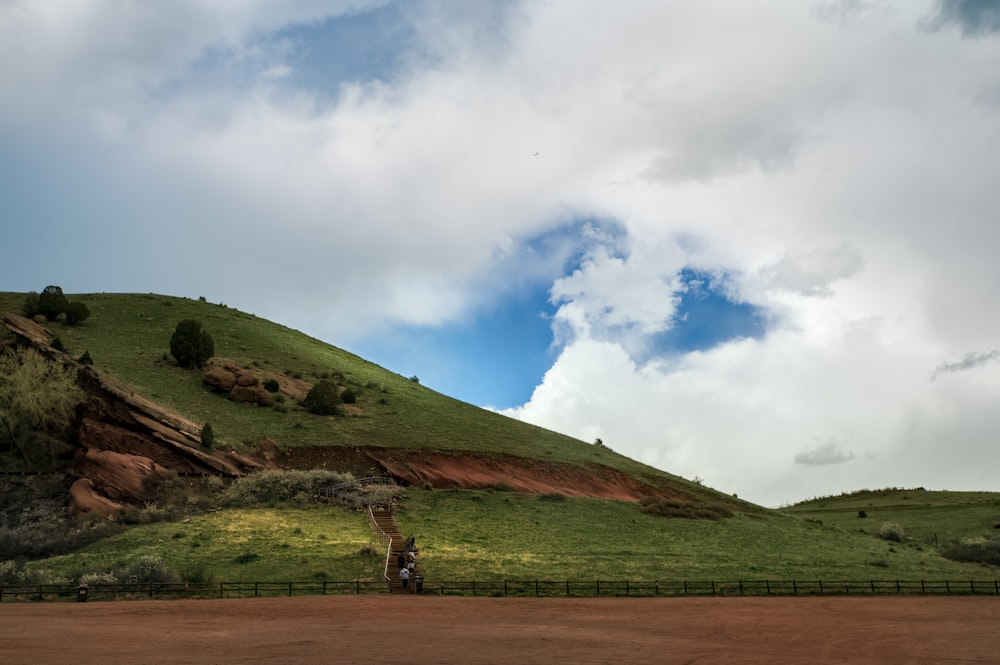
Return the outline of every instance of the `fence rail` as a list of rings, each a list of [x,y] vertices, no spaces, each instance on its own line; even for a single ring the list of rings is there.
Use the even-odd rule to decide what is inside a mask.
[[[772,596],[811,595],[1000,595],[1000,580],[858,580],[836,581],[810,580],[766,580],[708,581],[678,580],[658,581],[600,580],[584,581],[506,580],[502,581],[424,581],[419,589],[421,593],[455,596],[586,597]],[[105,600],[136,598],[235,598],[384,593],[388,590],[383,580],[354,580],[348,581],[278,582],[147,583],[93,584],[14,584],[0,585],[0,602],[16,601]]]

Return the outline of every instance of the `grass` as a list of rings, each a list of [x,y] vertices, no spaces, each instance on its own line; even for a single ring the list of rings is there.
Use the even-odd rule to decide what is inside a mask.
[[[935,544],[994,536],[992,525],[1000,519],[1000,494],[887,490],[820,499],[775,511],[754,507],[725,519],[697,520],[646,514],[639,503],[514,493],[499,487],[483,492],[410,489],[397,517],[405,534],[414,534],[421,549],[421,569],[427,580],[596,580],[696,580],[995,579],[995,567],[954,562],[940,557]],[[96,366],[127,383],[138,392],[195,421],[212,423],[217,447],[246,448],[266,436],[285,446],[380,446],[396,448],[468,451],[488,455],[511,455],[588,466],[600,463],[653,483],[670,483],[710,504],[726,497],[711,490],[641,464],[614,452],[462,403],[304,334],[223,305],[150,294],[70,295],[88,306],[92,316],[81,326],[48,325],[75,357],[88,350]],[[325,507],[288,506],[222,509],[171,522],[141,524],[70,554],[32,562],[28,565],[49,579],[113,570],[143,556],[156,556],[181,576],[220,581],[340,581],[381,576],[383,561],[370,550],[381,551],[362,514]],[[176,368],[168,355],[169,339],[178,320],[196,318],[214,338],[217,356],[256,370],[286,374],[312,382],[332,376],[359,395],[360,416],[317,417],[290,403],[282,410],[241,405],[218,396],[204,386],[199,373]],[[898,544],[874,536],[884,522],[898,523],[909,537]],[[25,295],[0,292],[0,310],[19,311]]]
[[[322,506],[299,508],[284,506],[279,508],[227,509],[191,517],[179,522],[168,522],[140,525],[91,545],[75,553],[33,562],[29,566],[47,579],[75,581],[81,574],[106,572],[123,567],[143,556],[157,556],[182,578],[197,578],[231,582],[381,579],[384,565],[384,548],[375,539],[364,513]],[[380,554],[372,556],[373,549]]]
[[[775,512],[759,515],[740,515],[717,521],[657,517],[642,513],[638,503],[586,498],[547,500],[544,496],[507,492],[409,489],[397,518],[404,535],[414,535],[420,551],[420,571],[428,581],[622,580],[639,581],[702,580],[842,581],[849,580],[995,580],[995,567],[944,560],[934,549],[914,542],[890,543],[856,529],[824,524]],[[155,556],[184,579],[234,582],[343,581],[382,578],[384,546],[376,541],[363,513],[325,506],[305,507],[285,506],[213,511],[181,521],[139,525],[70,554],[28,563],[31,570],[49,580],[76,580],[80,575],[121,569],[142,556]]]
[[[865,490],[839,496],[814,499],[785,508],[783,512],[800,518],[820,521],[824,524],[846,529],[875,533],[887,522],[899,525],[910,541],[929,546],[939,546],[971,539],[997,539],[1000,535],[994,525],[1000,523],[1000,494],[992,492],[929,491],[922,489],[903,489],[890,488],[881,490]],[[862,511],[866,517],[858,517]]]
[[[889,543],[854,529],[816,523],[775,512],[757,515],[741,514],[719,521],[666,518],[643,514],[638,503],[584,498],[547,501],[540,496],[503,492],[483,492],[410,490],[398,519],[405,535],[414,534],[421,549],[421,565],[427,579],[461,580],[534,579],[563,580],[705,580],[992,579],[996,572],[978,565],[956,563],[939,557],[934,549],[915,543]]]
[[[288,328],[223,305],[196,300],[149,294],[67,294],[70,300],[84,302],[92,315],[80,326],[66,326],[61,320],[47,325],[74,357],[89,351],[95,366],[130,385],[135,391],[199,423],[211,422],[217,447],[247,449],[266,436],[285,446],[378,446],[398,448],[468,451],[489,455],[506,454],[585,466],[603,464],[637,477],[680,484],[695,494],[712,494],[696,484],[639,463],[610,450],[491,412],[449,397],[341,349]],[[169,356],[169,340],[178,321],[190,318],[199,320],[215,342],[216,357],[256,370],[285,374],[311,382],[334,376],[357,394],[361,415],[342,417],[318,417],[291,403],[287,409],[261,408],[233,402],[210,391],[198,372],[178,369]],[[25,295],[0,291],[0,310],[20,312]]]

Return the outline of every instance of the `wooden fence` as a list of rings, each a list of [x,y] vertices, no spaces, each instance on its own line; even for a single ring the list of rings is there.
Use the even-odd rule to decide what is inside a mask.
[[[426,582],[422,580],[411,582],[410,592],[454,596],[573,597],[603,597],[761,596],[822,595],[1000,595],[1000,580],[937,581],[933,580],[881,580],[815,581],[787,580],[698,581],[682,580],[658,581],[442,581]],[[69,585],[65,584],[0,585],[0,602],[18,601],[101,600],[148,598],[235,598],[349,594],[388,593],[390,587],[383,581],[354,581],[280,582],[158,583]]]

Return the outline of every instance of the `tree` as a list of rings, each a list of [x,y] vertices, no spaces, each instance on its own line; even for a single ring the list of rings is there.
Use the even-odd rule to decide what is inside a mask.
[[[15,347],[0,354],[0,444],[15,446],[27,465],[31,464],[33,448],[46,447],[50,457],[53,453],[53,436],[65,439],[65,430],[71,425],[77,405],[83,401],[84,393],[76,384],[76,370],[47,359],[34,349]]]
[[[214,435],[214,431],[210,423],[206,422],[203,426],[201,432],[201,444],[205,449],[210,450],[214,447],[214,443],[215,439]]]
[[[310,390],[303,402],[303,406],[312,413],[319,415],[338,415],[341,411],[340,407],[341,401],[340,395],[336,385],[333,381],[327,380],[319,380]]]
[[[176,327],[170,342],[170,353],[176,360],[179,366],[186,368],[194,367],[201,368],[210,357],[214,356],[214,341],[208,333],[202,330],[201,323],[195,320],[186,319],[179,322]]]
[[[39,297],[37,309],[37,313],[43,315],[50,320],[56,320],[65,310],[68,305],[68,301],[60,286],[50,285],[45,288]]]

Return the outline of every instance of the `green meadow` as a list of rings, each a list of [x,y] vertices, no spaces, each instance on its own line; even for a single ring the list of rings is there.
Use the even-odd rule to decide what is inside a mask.
[[[649,515],[638,502],[516,493],[499,486],[491,491],[404,488],[396,516],[404,534],[416,536],[422,574],[429,580],[648,580],[996,580],[997,566],[948,560],[940,552],[954,543],[995,541],[1000,517],[1000,494],[887,490],[816,499],[776,511],[745,503],[743,510],[721,520]],[[95,366],[130,385],[137,392],[199,423],[211,422],[218,446],[247,451],[266,436],[285,448],[301,446],[363,446],[517,456],[589,467],[599,463],[644,480],[666,483],[708,504],[733,498],[615,453],[613,440],[605,448],[510,419],[454,399],[322,341],[222,304],[150,294],[68,294],[71,301],[84,301],[92,314],[82,325],[47,324],[74,357],[89,351]],[[144,515],[161,517],[109,524],[107,535],[60,554],[7,565],[48,581],[74,581],[90,576],[112,575],[144,557],[154,557],[176,580],[261,582],[381,579],[385,546],[376,539],[363,511],[299,499],[286,502],[251,502],[233,507],[202,497],[170,506],[146,505]],[[199,373],[177,368],[168,355],[170,335],[181,319],[197,319],[215,340],[216,356],[261,372],[270,371],[313,382],[330,376],[357,393],[360,412],[349,416],[317,417],[290,400],[267,409],[230,402],[205,386]],[[0,310],[20,312],[25,294],[0,293]],[[73,518],[66,528],[89,528],[85,518]],[[890,539],[883,530],[885,524],[895,525]],[[15,515],[21,506],[8,506],[7,515]],[[0,538],[16,533],[4,525]]]

